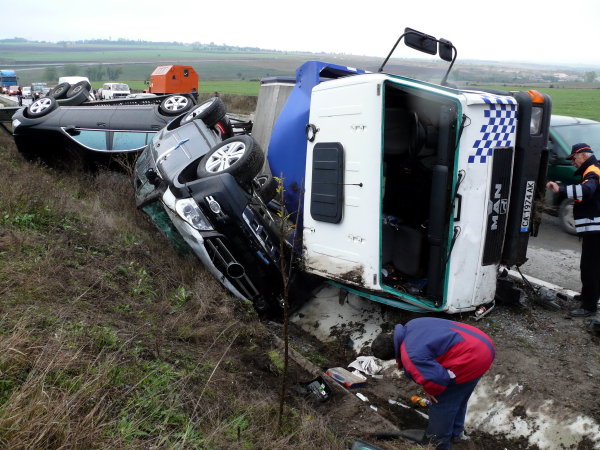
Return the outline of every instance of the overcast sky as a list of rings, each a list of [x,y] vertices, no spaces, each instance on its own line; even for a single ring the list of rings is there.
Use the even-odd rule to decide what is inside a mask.
[[[458,60],[468,59],[566,64],[576,64],[585,67],[600,67],[600,0],[575,0],[560,2],[532,0],[508,0],[492,1],[468,0],[358,1],[314,0],[294,1],[236,0],[215,1],[199,0],[147,0],[139,2],[124,0],[103,0],[92,4],[78,0],[18,0],[3,8],[5,17],[0,28],[0,38],[22,37],[27,39],[52,41],[103,38],[122,38],[161,41],[196,42],[248,46],[280,50],[342,53],[385,57],[405,27],[410,27],[437,37],[449,39],[458,48]],[[415,57],[419,54],[401,45],[393,57]]]

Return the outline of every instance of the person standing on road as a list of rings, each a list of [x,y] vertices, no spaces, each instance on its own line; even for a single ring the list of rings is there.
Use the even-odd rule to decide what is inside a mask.
[[[468,401],[479,380],[490,368],[495,356],[495,347],[491,338],[476,327],[459,322],[437,318],[426,317],[411,320],[404,325],[396,325],[393,333],[383,333],[376,337],[371,346],[373,356],[383,360],[396,359],[398,364],[409,378],[423,387],[430,401],[428,426],[424,433],[417,430],[407,430],[405,436],[411,436],[423,443],[435,443],[437,450],[451,449],[453,440],[465,440],[470,438],[464,433],[464,424]]]
[[[580,298],[581,306],[569,312],[570,317],[588,317],[596,314],[598,301],[600,295],[600,191],[598,187],[600,180],[600,164],[594,155],[590,146],[584,143],[579,143],[572,146],[571,154],[567,157],[577,169],[575,174],[582,176],[582,182],[576,185],[560,186],[555,182],[551,181],[546,184],[547,188],[574,201],[573,216],[574,214],[576,232],[582,239],[582,249],[580,263],[580,273],[582,285]]]

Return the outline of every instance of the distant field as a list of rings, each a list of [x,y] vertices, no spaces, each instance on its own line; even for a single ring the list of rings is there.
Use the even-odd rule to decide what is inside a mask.
[[[600,121],[600,89],[582,89],[532,87],[522,86],[514,87],[503,85],[501,86],[480,86],[494,89],[505,90],[526,90],[533,89],[548,94],[552,99],[552,114],[580,117]]]

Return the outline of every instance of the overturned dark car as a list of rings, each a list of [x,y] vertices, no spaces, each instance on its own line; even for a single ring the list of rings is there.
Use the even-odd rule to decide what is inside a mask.
[[[215,126],[223,121],[225,110],[221,100],[215,97],[173,121],[155,136],[138,158],[134,172],[135,202],[169,238],[189,248],[224,286],[237,297],[252,302],[259,311],[276,311],[281,304],[282,282],[279,263],[282,255],[288,254],[289,244],[281,239],[276,211],[269,208],[268,204],[275,197],[277,185],[269,173],[262,173],[265,156],[255,139],[241,130],[239,134],[217,132]]]
[[[145,99],[86,102],[79,105],[65,105],[60,103],[60,99],[49,96],[37,100],[27,107],[19,109],[13,116],[12,122],[14,139],[18,149],[27,159],[39,159],[48,163],[90,164],[101,163],[110,163],[116,156],[125,157],[139,153],[159,130],[165,126],[176,116],[187,111],[195,105],[194,99],[186,95],[172,95]]]

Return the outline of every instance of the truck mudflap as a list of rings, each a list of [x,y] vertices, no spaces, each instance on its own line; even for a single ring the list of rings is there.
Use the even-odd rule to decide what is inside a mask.
[[[516,92],[514,97],[518,104],[518,111],[519,117],[516,137],[509,211],[506,221],[506,232],[502,254],[501,263],[507,266],[519,266],[527,260],[526,255],[529,236],[534,233],[537,211],[533,206],[535,199],[540,197],[543,192],[544,186],[539,182],[545,178],[541,173],[545,168],[543,155],[547,146],[549,131],[551,111],[551,100],[549,96],[536,91]]]

